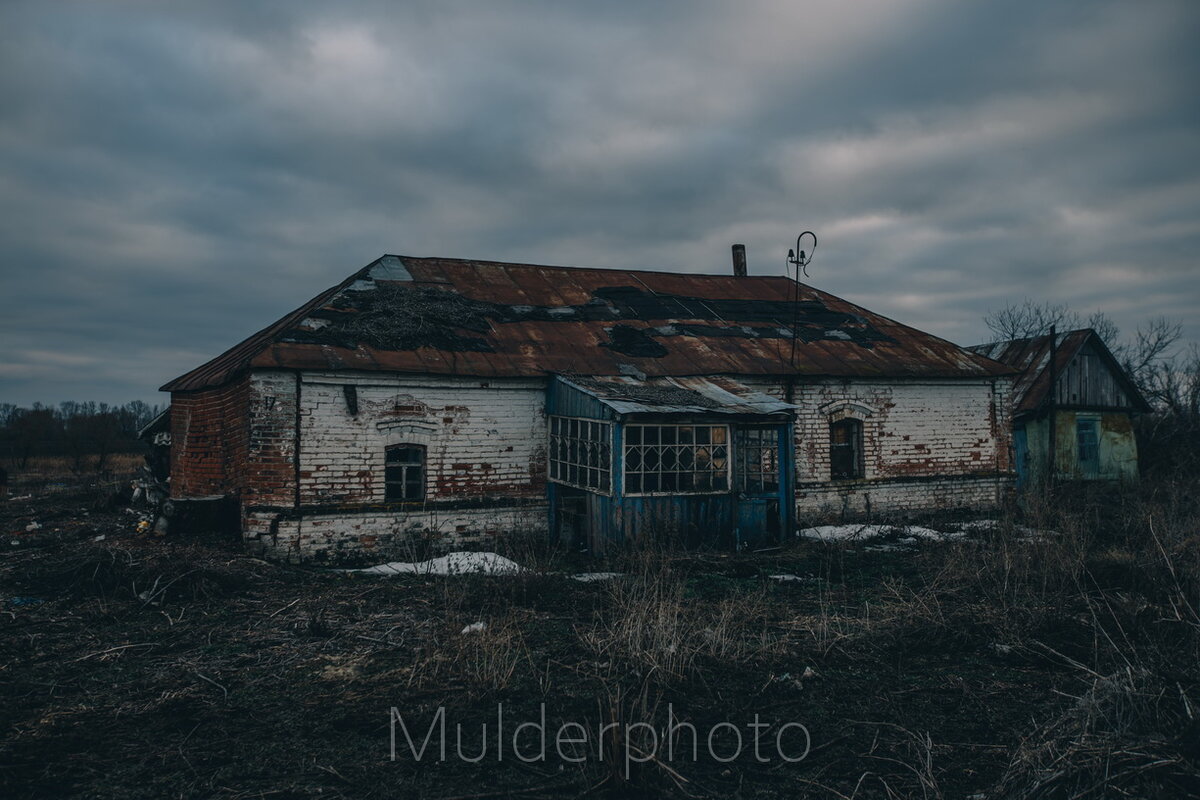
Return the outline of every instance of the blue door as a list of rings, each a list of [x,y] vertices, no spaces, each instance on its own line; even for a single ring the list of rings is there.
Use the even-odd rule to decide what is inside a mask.
[[[1022,426],[1015,428],[1013,437],[1014,447],[1014,456],[1016,475],[1016,487],[1021,488],[1027,479],[1029,469],[1027,439],[1026,429]]]
[[[1098,422],[1097,418],[1079,417],[1076,423],[1077,445],[1077,460],[1080,477],[1087,479],[1093,479],[1099,476],[1099,449]]]
[[[734,481],[735,503],[735,546],[739,549],[773,545],[779,542],[783,535],[789,518],[787,502],[789,483],[785,448],[788,429],[786,425],[739,427],[735,434],[735,470]]]

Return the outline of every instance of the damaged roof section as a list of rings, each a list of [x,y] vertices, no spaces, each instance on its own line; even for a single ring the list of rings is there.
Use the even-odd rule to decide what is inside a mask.
[[[632,364],[648,376],[679,376],[712,374],[913,377],[985,377],[1012,372],[999,364],[783,276],[745,277],[543,266],[386,255],[216,359],[162,387],[167,391],[189,391],[222,384],[249,368],[344,369],[483,376],[540,376],[555,373],[620,375]]]
[[[1047,406],[1051,385],[1050,353],[1054,353],[1054,374],[1061,377],[1065,374],[1070,364],[1085,347],[1090,347],[1104,360],[1112,374],[1121,384],[1135,408],[1140,411],[1150,411],[1150,406],[1103,341],[1093,329],[1087,328],[1056,334],[1057,343],[1052,343],[1050,334],[969,346],[968,350],[1007,365],[1019,371],[1013,385],[1013,407],[1016,414],[1035,412]]]
[[[560,382],[597,400],[620,415],[643,414],[721,414],[770,416],[789,414],[795,407],[729,378],[669,377],[643,379],[627,376],[600,377],[556,376]]]

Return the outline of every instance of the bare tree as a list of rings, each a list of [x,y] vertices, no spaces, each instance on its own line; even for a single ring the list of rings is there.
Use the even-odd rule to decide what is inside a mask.
[[[1055,326],[1061,330],[1068,330],[1079,326],[1081,317],[1066,304],[1040,303],[1027,298],[1018,304],[1012,303],[997,310],[988,312],[984,318],[985,325],[1001,340],[1029,338],[1048,333],[1051,326]]]
[[[1023,339],[1047,334],[1052,325],[1061,333],[1077,328],[1091,328],[1097,333],[1141,391],[1154,403],[1170,405],[1168,397],[1179,391],[1178,374],[1179,366],[1171,356],[1171,351],[1180,340],[1182,333],[1181,325],[1164,317],[1153,318],[1139,328],[1132,340],[1122,338],[1120,328],[1103,312],[1097,311],[1085,318],[1064,303],[1037,302],[1027,298],[1020,303],[1013,303],[985,315],[984,322],[993,333],[1004,339]]]

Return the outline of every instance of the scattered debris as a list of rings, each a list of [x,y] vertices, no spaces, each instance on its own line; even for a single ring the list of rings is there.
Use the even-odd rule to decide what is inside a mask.
[[[460,633],[464,635],[473,633],[482,632],[486,627],[486,623],[482,621],[478,621],[464,627]]]
[[[33,521],[25,526],[25,532],[32,532],[41,529],[42,526],[37,521]]]

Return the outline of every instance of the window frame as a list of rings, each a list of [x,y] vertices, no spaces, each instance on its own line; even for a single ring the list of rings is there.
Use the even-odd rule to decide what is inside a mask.
[[[783,479],[782,451],[779,445],[779,430],[777,426],[766,426],[761,425],[739,427],[734,433],[736,444],[734,451],[736,462],[735,478],[738,492],[750,495],[773,495],[779,493]],[[763,458],[766,453],[770,454],[767,458],[769,468],[764,468]],[[757,451],[758,456],[757,460],[751,459],[751,451]]]
[[[622,465],[621,482],[622,496],[630,497],[679,496],[699,496],[728,494],[733,491],[733,467],[735,455],[732,426],[728,423],[706,422],[634,422],[622,424],[621,451]],[[633,428],[675,429],[675,442],[663,443],[659,434],[660,441],[652,443],[659,448],[668,447],[680,449],[689,443],[693,449],[692,456],[693,468],[685,471],[680,469],[666,470],[661,469],[663,451],[660,450],[658,462],[661,467],[653,472],[643,469],[630,471],[628,465],[630,447],[648,447],[642,435],[638,444],[630,445],[629,431]],[[700,473],[724,477],[724,486],[698,490],[694,488],[686,489],[682,488],[629,491],[630,474],[643,475],[653,474],[658,476],[660,487],[663,474],[685,475],[690,474],[693,480]],[[721,470],[695,470],[696,457],[695,448],[705,446],[710,449],[709,462],[715,460],[710,450],[715,447],[725,447],[724,466]],[[706,443],[695,443],[695,428],[718,429],[724,430],[724,443],[714,444],[710,441]],[[693,442],[679,444],[678,430],[682,428],[693,428]]]
[[[607,496],[613,495],[614,457],[613,436],[613,422],[606,420],[557,414],[550,414],[547,420],[547,441],[546,475],[549,482]],[[556,420],[568,423],[572,421],[598,425],[603,433],[601,437],[593,440],[574,437],[577,442],[593,443],[605,447],[608,459],[604,460],[602,454],[594,467],[589,464],[583,464],[578,461],[562,461],[556,457],[556,437],[564,438],[563,434],[554,434],[554,424]],[[587,470],[596,469],[601,477],[606,477],[606,487],[588,485],[587,481],[573,482],[569,480],[569,472],[571,466]],[[556,462],[567,467],[568,477],[554,477]],[[572,438],[568,434],[565,438]]]
[[[1100,464],[1100,448],[1101,430],[1100,421],[1097,417],[1077,415],[1075,427],[1076,449],[1076,461],[1082,470],[1086,465],[1092,467],[1098,472]],[[1082,435],[1085,428],[1090,432],[1091,440],[1088,444],[1091,458],[1084,458],[1084,443]]]
[[[837,420],[831,420],[828,425],[829,457],[829,480],[834,481],[863,480],[866,476],[864,449],[864,421],[854,417],[848,416]],[[851,469],[849,474],[835,472],[835,447],[846,447],[850,449],[851,457]],[[837,428],[849,429],[850,433],[848,442],[844,444],[835,444],[834,437]]]
[[[384,447],[384,501],[390,503],[422,503],[427,499],[427,449],[425,445],[414,443],[398,443]],[[416,462],[394,462],[389,459],[392,454],[404,450],[414,451],[417,455]],[[407,495],[407,486],[412,482],[409,472],[414,469],[418,474],[415,483],[418,489],[418,496],[414,497]],[[388,473],[389,469],[398,469],[402,471],[400,480],[389,480]],[[390,491],[393,486],[400,486],[401,496],[392,496]]]

